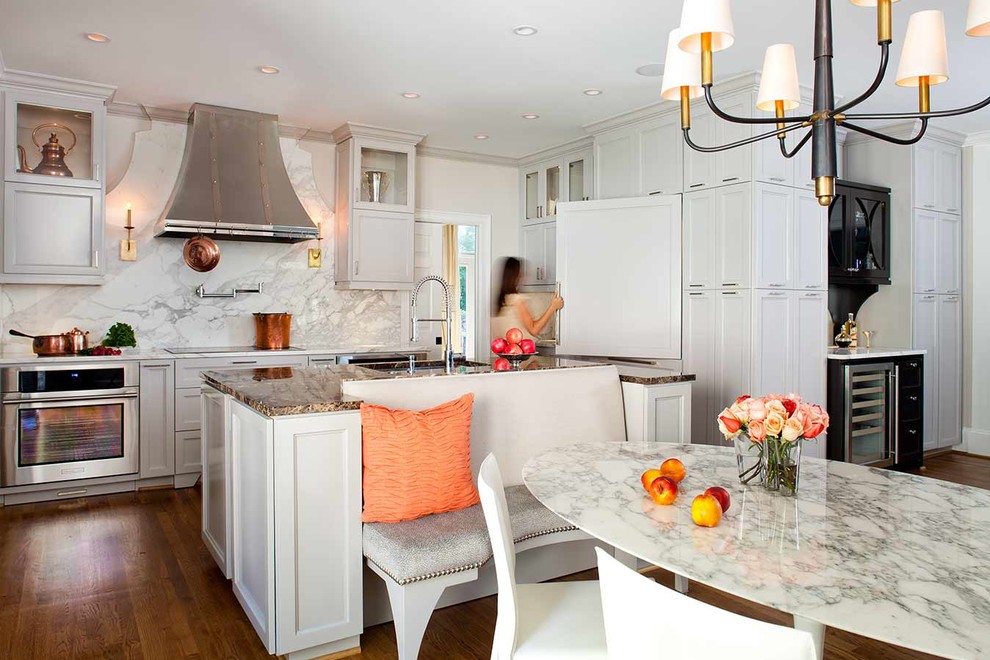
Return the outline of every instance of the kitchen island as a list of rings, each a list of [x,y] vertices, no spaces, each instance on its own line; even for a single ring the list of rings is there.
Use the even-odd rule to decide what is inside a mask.
[[[365,623],[388,620],[387,604],[366,604],[366,593],[377,585],[365,585],[363,579],[360,403],[365,401],[395,408],[423,409],[472,391],[476,395],[472,420],[472,467],[490,451],[497,451],[506,474],[518,472],[533,450],[533,436],[546,446],[576,443],[593,436],[624,441],[630,413],[622,406],[627,384],[640,388],[674,388],[687,413],[672,421],[674,437],[690,417],[690,376],[671,373],[649,382],[622,383],[615,367],[586,361],[533,356],[509,372],[497,372],[487,363],[461,363],[449,374],[438,363],[390,363],[371,368],[354,366],[249,369],[205,372],[202,396],[203,442],[203,539],[225,574],[232,579],[234,592],[269,652],[298,660],[356,648]],[[551,577],[587,567],[577,559],[566,557],[553,564]],[[569,413],[577,406],[584,408],[581,415]],[[595,422],[588,427],[588,410]]]

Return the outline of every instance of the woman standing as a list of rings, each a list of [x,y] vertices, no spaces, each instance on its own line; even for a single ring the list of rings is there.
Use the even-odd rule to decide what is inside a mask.
[[[554,294],[546,310],[536,318],[532,316],[527,304],[526,296],[518,291],[522,268],[520,260],[514,257],[507,257],[503,264],[500,290],[495,303],[495,315],[492,321],[492,337],[504,337],[509,329],[518,328],[523,332],[524,338],[535,339],[553,319],[555,314],[563,307],[564,301],[558,294]]]

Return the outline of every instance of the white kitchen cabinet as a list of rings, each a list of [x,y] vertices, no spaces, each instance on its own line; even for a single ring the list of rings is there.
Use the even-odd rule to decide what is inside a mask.
[[[755,186],[756,197],[754,247],[755,287],[760,288],[775,288],[780,289],[791,288],[794,253],[792,249],[794,238],[795,213],[794,192],[791,188],[760,183]]]
[[[521,169],[523,192],[523,224],[542,223],[554,220],[556,216],[556,203],[565,199],[564,195],[565,183],[564,174],[566,170],[562,159],[554,159]],[[583,162],[578,158],[582,164],[578,169],[583,171]]]
[[[175,475],[190,474],[196,474],[202,472],[202,444],[201,429],[191,431],[176,431],[175,436]]]
[[[938,296],[938,372],[938,448],[945,448],[960,444],[962,440],[962,349],[961,343],[962,323],[962,306],[959,296]]]
[[[753,300],[753,317],[755,322],[754,345],[755,353],[753,357],[754,370],[753,392],[739,392],[760,396],[790,392],[792,388],[794,345],[796,330],[796,298],[792,292],[781,290],[756,290]]]
[[[684,293],[683,306],[683,373],[695,374],[696,379],[692,386],[691,442],[698,444],[714,444],[718,435],[713,424],[716,415],[715,404],[715,335],[718,291],[688,291]]]
[[[938,286],[937,281],[940,246],[938,241],[939,235],[939,215],[934,211],[929,210],[915,209],[913,213],[914,293],[936,293]]]
[[[962,237],[961,216],[945,213],[939,213],[936,246],[936,289],[939,294],[959,294],[961,290]]]
[[[716,412],[733,403],[738,396],[752,393],[753,324],[752,319],[752,291],[720,291],[716,298],[715,355],[716,375],[714,395]]]
[[[692,383],[688,382],[659,385],[646,385],[622,382],[623,403],[626,425],[626,441],[631,442],[654,442],[678,444],[687,444],[692,442]]]
[[[937,208],[940,212],[958,215],[961,213],[962,191],[962,150],[957,146],[941,143],[936,143],[936,162],[935,203]]]
[[[939,388],[939,360],[940,354],[938,338],[939,314],[938,296],[932,294],[914,295],[913,312],[913,347],[925,350],[924,367],[924,414],[923,447],[927,451],[939,448],[938,400]]]
[[[754,157],[754,145],[747,145],[715,153],[715,185],[725,185],[753,181]],[[754,133],[753,125],[736,123],[716,118],[715,143],[719,145],[731,144],[752,137]],[[736,117],[750,117],[754,109],[754,95],[750,92],[743,92],[717,100],[718,106],[723,112]]]
[[[416,145],[423,139],[421,135],[348,123],[333,132],[336,143],[335,227],[335,278],[337,288],[401,290],[412,288],[414,273],[414,225],[416,166]],[[381,173],[385,184],[377,201],[373,200],[368,178],[369,173]]]
[[[523,210],[522,215],[524,225],[539,222],[540,214],[540,197],[541,193],[540,172],[538,167],[524,169],[520,175],[521,179],[522,201]]]
[[[140,363],[139,433],[140,443],[140,475],[142,479],[162,477],[170,477],[175,474],[174,425],[174,368],[171,360]]]
[[[755,180],[780,185],[795,186],[795,174],[798,158],[787,159],[782,155],[778,139],[765,139],[752,146],[755,153]],[[774,125],[759,125],[754,129],[760,133],[770,131]],[[789,138],[786,143],[789,149],[793,147]],[[805,147],[810,150],[810,144]],[[796,132],[792,132],[786,135],[791,135]]]
[[[638,192],[637,143],[637,135],[634,127],[627,127],[595,137],[595,175],[597,195],[599,199],[623,198],[636,196]]]
[[[237,401],[231,401],[229,413],[231,458],[231,531],[234,593],[269,653],[283,655],[305,650],[307,658],[356,648],[363,628],[361,522],[361,475],[360,414],[356,412],[276,418],[265,417]]]
[[[791,361],[793,370],[790,391],[798,393],[805,401],[823,406],[826,404],[827,358],[823,353],[822,347],[830,344],[830,317],[828,311],[828,294],[824,291],[792,292],[791,296],[795,297],[793,353]],[[826,458],[827,439],[824,434],[818,438],[806,441],[802,450],[804,455],[822,459]]]
[[[716,251],[716,189],[708,189],[683,194],[683,232],[684,238],[683,261],[684,284],[687,289],[716,289],[715,277]]]
[[[683,148],[684,158],[683,187],[685,192],[714,187],[716,183],[716,155],[697,151],[685,144]],[[708,147],[715,145],[716,135],[716,119],[702,102],[692,104],[692,114],[690,135],[692,142],[699,146]]]
[[[828,290],[828,246],[827,209],[821,206],[812,191],[797,189],[793,191],[794,209],[794,243],[793,252],[797,261],[793,267],[793,288],[800,290]]]
[[[594,166],[593,149],[589,148],[578,153],[565,156],[563,163],[563,170],[564,176],[563,181],[564,189],[560,200],[565,201],[587,201],[594,198]]]
[[[681,193],[684,189],[683,174],[683,151],[685,147],[680,125],[679,113],[670,113],[650,120],[637,128],[640,179],[639,194],[644,195]]]
[[[175,419],[174,423],[176,431],[191,431],[201,429],[200,410],[200,390],[198,386],[196,387],[180,388],[175,390]]]
[[[914,183],[913,187],[914,207],[929,210],[937,210],[936,198],[937,158],[937,147],[935,142],[924,140],[913,147],[913,173]]]
[[[230,493],[230,454],[228,428],[229,402],[232,398],[204,384],[201,397],[202,413],[202,510],[201,533],[204,543],[226,578],[231,578],[230,544],[231,528],[227,513],[231,510]]]
[[[545,286],[554,284],[556,280],[556,236],[557,226],[554,222],[526,226],[522,229],[523,276],[521,284],[525,286]]]
[[[738,184],[717,189],[716,193],[715,248],[716,268],[715,283],[718,288],[745,288],[750,286],[752,265],[752,245],[753,187],[749,184]]]
[[[101,188],[76,187],[34,183],[4,182],[3,247],[3,282],[26,283],[98,284],[103,282],[104,264],[104,195]]]

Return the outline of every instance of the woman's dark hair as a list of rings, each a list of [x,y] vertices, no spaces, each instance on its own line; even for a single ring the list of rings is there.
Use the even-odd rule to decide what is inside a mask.
[[[521,270],[521,264],[520,260],[514,257],[508,257],[503,260],[502,267],[502,273],[500,289],[495,306],[495,315],[497,316],[506,302],[507,297],[518,292],[517,287]]]

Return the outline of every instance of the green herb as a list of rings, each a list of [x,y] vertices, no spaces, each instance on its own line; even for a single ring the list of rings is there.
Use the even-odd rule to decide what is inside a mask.
[[[106,336],[100,344],[104,346],[117,347],[132,347],[136,346],[136,341],[133,327],[125,323],[118,322],[111,326],[107,332]]]

